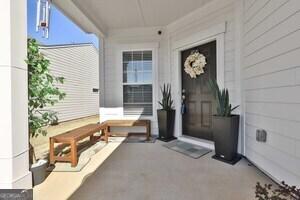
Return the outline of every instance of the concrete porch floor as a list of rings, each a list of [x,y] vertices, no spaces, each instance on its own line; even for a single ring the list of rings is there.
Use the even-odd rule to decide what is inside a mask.
[[[104,161],[112,154],[121,143],[124,138],[120,138],[119,142],[111,142],[103,148],[96,154],[92,156],[89,162],[81,171],[77,172],[51,172],[44,182],[38,185],[33,188],[33,200],[64,200],[69,199],[70,196],[81,186],[83,182],[97,170],[99,166],[101,166]]]
[[[233,166],[211,159],[212,153],[206,155],[198,159],[193,159],[176,152],[170,150],[162,146],[162,142],[158,141],[153,144],[144,144],[138,143],[132,144],[124,143],[117,147],[114,151],[101,165],[97,170],[84,181],[80,187],[70,198],[73,200],[136,200],[192,200],[196,199],[215,200],[253,200],[255,196],[255,185],[257,181],[264,183],[273,182],[253,166],[249,166],[247,160],[242,160],[237,164]],[[71,187],[70,182],[63,187]]]

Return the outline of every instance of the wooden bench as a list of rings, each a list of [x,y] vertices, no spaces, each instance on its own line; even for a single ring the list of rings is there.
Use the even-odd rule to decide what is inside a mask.
[[[103,123],[99,124],[89,124],[84,126],[67,132],[56,136],[50,137],[50,149],[49,154],[50,160],[50,164],[54,164],[56,160],[57,161],[62,161],[71,162],[71,166],[74,167],[76,166],[78,161],[77,148],[77,142],[85,138],[90,137],[90,143],[94,143],[96,138],[94,135],[95,133],[100,131],[104,132],[104,139],[107,144],[108,142],[108,136],[107,131],[105,131],[106,127],[107,126]],[[70,144],[71,148],[71,151],[69,156],[56,156],[55,154],[54,143]]]
[[[106,131],[109,136],[110,136],[114,134],[114,133],[110,131],[110,128],[113,127],[133,127],[138,126],[145,127],[146,129],[146,133],[145,131],[146,138],[149,142],[151,134],[151,121],[149,120],[108,120],[102,123],[104,123],[106,127],[105,133]],[[127,136],[127,134],[121,134],[119,133],[115,135],[118,135]]]

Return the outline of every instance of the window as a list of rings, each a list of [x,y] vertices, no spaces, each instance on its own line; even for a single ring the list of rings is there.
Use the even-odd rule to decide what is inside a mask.
[[[124,51],[123,54],[123,99],[124,115],[152,115],[152,82],[152,51]]]

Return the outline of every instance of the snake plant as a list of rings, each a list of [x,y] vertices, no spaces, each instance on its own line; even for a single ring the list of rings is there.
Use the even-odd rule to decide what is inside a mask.
[[[162,88],[161,86],[162,98],[162,99],[163,100],[159,101],[160,106],[161,104],[162,110],[164,110],[168,111],[173,109],[173,102],[171,94],[171,85],[169,84],[164,84]]]
[[[231,116],[231,112],[237,108],[240,106],[236,106],[232,108],[232,106],[229,102],[229,94],[228,89],[225,89],[225,88],[221,90],[218,85],[216,81],[210,79],[208,83],[209,87],[211,90],[216,100],[217,106],[217,114],[218,116],[229,117]]]

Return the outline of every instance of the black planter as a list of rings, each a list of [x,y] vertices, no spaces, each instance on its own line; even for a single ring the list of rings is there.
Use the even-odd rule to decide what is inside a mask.
[[[159,139],[166,142],[171,140],[176,139],[173,135],[174,129],[175,114],[175,110],[168,110],[170,111],[162,110],[157,110],[158,121],[159,135]]]
[[[240,155],[238,155],[237,150],[238,143],[239,127],[239,115],[232,115],[231,117],[227,117],[213,116],[213,135],[215,147],[215,154],[213,158],[232,164],[234,164],[240,160]]]

